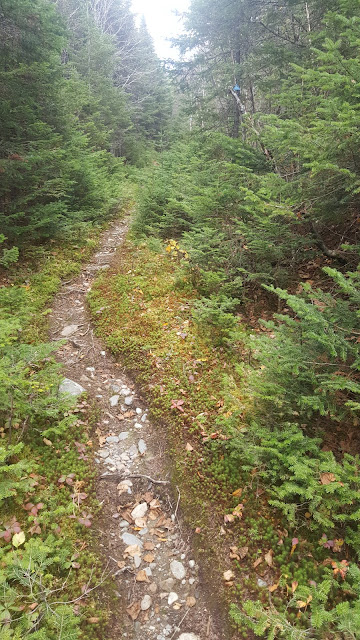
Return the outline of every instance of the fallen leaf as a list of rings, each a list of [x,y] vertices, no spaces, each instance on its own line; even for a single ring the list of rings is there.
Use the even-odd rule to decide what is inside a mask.
[[[89,619],[88,617],[88,622],[92,624],[95,624],[99,622],[100,620],[100,618],[98,617],[90,617]]]
[[[192,452],[194,449],[190,443],[187,443],[185,449],[187,450],[185,451]]]
[[[298,586],[298,582],[297,581],[293,581],[291,586],[292,590],[292,592],[293,594],[296,590]]]
[[[53,444],[50,440],[47,439],[47,438],[43,438],[43,441],[47,446],[51,446],[52,448]]]
[[[249,548],[246,546],[238,549],[238,554],[240,558],[240,559],[244,559],[248,552]]]
[[[265,555],[264,557],[265,561],[268,565],[270,567],[272,567],[273,563],[273,551],[270,549]]]
[[[263,560],[263,558],[261,555],[258,559],[253,562],[253,567],[255,568],[260,565]]]
[[[321,484],[326,485],[330,484],[332,482],[336,481],[336,478],[334,474],[332,473],[322,473],[321,472],[320,477]]]
[[[186,600],[186,605],[190,608],[196,605],[196,601],[195,597],[191,596],[188,596]]]
[[[236,497],[240,497],[242,494],[243,490],[244,489],[240,488],[236,490],[231,494]]]
[[[15,548],[17,548],[23,544],[24,544],[25,540],[25,533],[21,531],[19,533],[15,533],[12,538],[12,543]]]
[[[235,520],[235,516],[232,514],[225,514],[224,518],[224,522],[225,524],[229,523],[233,523]]]
[[[155,547],[154,543],[150,542],[145,542],[144,545],[144,549],[150,551],[155,549]]]
[[[141,610],[141,606],[140,602],[133,602],[126,610],[130,618],[134,621],[138,618],[139,615]]]
[[[139,582],[150,582],[145,570],[141,570],[137,573],[136,577],[136,581]]]
[[[277,583],[272,585],[268,588],[271,593],[272,593],[279,587],[279,583]]]
[[[228,582],[229,581],[233,580],[235,577],[235,576],[232,570],[228,570],[224,572],[223,575],[224,580]]]
[[[155,557],[154,555],[149,553],[150,554],[146,554],[143,558],[144,561],[150,563],[152,563],[154,561]]]
[[[133,557],[136,555],[141,555],[140,545],[131,545],[127,547],[124,552],[124,557],[127,555],[131,555],[129,556]]]

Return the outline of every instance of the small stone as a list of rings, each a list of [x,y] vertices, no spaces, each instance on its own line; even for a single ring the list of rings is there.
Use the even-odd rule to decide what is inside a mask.
[[[149,577],[152,576],[152,572],[150,567],[146,567],[144,570],[146,575]]]
[[[182,559],[180,560],[184,560],[186,557],[186,556],[183,552],[183,554],[181,554],[180,558]]]
[[[174,592],[170,592],[168,598],[168,604],[171,605],[178,600],[178,594],[177,594]]]
[[[146,502],[143,502],[139,504],[131,511],[131,517],[135,520],[138,518],[143,518],[147,512],[148,511],[148,507]]]
[[[183,633],[179,636],[178,640],[200,640],[200,638],[196,635],[193,633]]]
[[[118,437],[120,442],[121,441],[122,441],[127,439],[129,435],[129,432],[121,432]]]
[[[128,455],[132,457],[134,457],[138,456],[138,450],[135,444],[132,444],[128,451]]]
[[[140,439],[138,443],[138,448],[140,455],[144,455],[145,454],[147,450],[147,446],[144,440],[142,439]]]
[[[192,570],[195,566],[195,562],[194,560],[190,560],[189,562],[189,566]]]
[[[142,413],[142,409],[138,407],[136,409],[136,414],[141,415]]]
[[[266,582],[260,578],[257,581],[258,586],[263,588],[268,586]]]
[[[78,396],[85,392],[85,389],[79,384],[67,378],[65,378],[61,383],[59,387],[59,393],[64,393],[68,394],[72,396]]]
[[[191,577],[189,580],[189,584],[192,585],[195,583],[195,578]]]
[[[137,554],[135,554],[133,560],[134,558],[134,562],[135,568],[139,568],[141,563],[141,556],[140,556]]]
[[[155,582],[151,583],[149,587],[149,591],[154,594],[157,592],[157,586]]]
[[[106,352],[105,351],[101,351],[100,353],[102,356],[106,356]]]
[[[125,403],[128,407],[129,406],[133,403],[133,396],[128,396],[126,397],[125,398]]]
[[[129,527],[129,523],[125,520],[121,520],[119,524],[119,525],[121,528],[125,528]]]
[[[100,451],[98,455],[102,458],[104,459],[109,457],[110,453],[107,449],[104,449]]]
[[[149,609],[151,607],[152,601],[151,596],[147,594],[143,597],[143,598],[141,602],[141,610],[145,611]]]
[[[140,536],[143,536],[147,534],[148,533],[148,529],[149,528],[145,527],[138,532]]]
[[[143,425],[137,422],[135,422],[134,427],[137,429],[142,429]]]
[[[119,438],[116,436],[110,436],[106,438],[106,442],[110,444],[114,444],[119,442]]]
[[[130,533],[126,532],[124,532],[121,536],[122,539],[124,544],[126,544],[126,546],[137,545],[139,545],[142,549],[143,544],[142,540],[134,535]]]
[[[147,414],[146,413],[142,416],[141,421],[142,422],[144,422],[142,423],[146,422],[147,418]]]
[[[116,394],[120,392],[120,388],[119,386],[115,384],[111,384],[110,387]]]
[[[185,577],[186,573],[186,571],[182,563],[178,561],[174,560],[170,563],[170,569],[172,574],[177,580],[181,580]]]
[[[78,325],[73,324],[65,327],[64,328],[61,333],[61,336],[66,337],[68,337],[74,334],[78,329]]]
[[[160,582],[160,587],[165,591],[170,592],[173,587],[174,587],[175,583],[174,579],[173,578],[169,578]]]
[[[110,406],[112,407],[116,407],[118,405],[120,397],[119,395],[115,395],[110,398]]]

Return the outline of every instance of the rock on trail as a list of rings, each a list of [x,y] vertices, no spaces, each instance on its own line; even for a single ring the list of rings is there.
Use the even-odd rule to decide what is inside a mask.
[[[97,524],[99,553],[114,575],[118,605],[112,608],[112,617],[105,640],[225,640],[230,637],[216,621],[208,606],[208,594],[216,598],[216,589],[210,585],[205,590],[199,580],[198,570],[186,532],[177,514],[176,501],[166,484],[158,485],[152,479],[167,480],[166,446],[148,418],[148,408],[137,392],[133,383],[95,335],[85,298],[99,270],[108,269],[109,276],[127,230],[126,222],[115,222],[103,235],[100,248],[91,261],[70,284],[64,284],[54,301],[50,327],[51,339],[60,342],[56,358],[62,363],[65,377],[59,391],[76,396],[85,391],[98,407],[100,417],[92,438],[96,460],[88,462],[98,466],[99,473],[97,493],[102,506],[100,520]]]

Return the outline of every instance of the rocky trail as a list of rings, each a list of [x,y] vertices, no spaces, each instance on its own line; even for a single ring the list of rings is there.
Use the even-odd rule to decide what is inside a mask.
[[[208,606],[209,601],[213,602],[216,585],[208,585],[193,557],[189,535],[181,521],[181,494],[172,490],[169,481],[170,458],[164,442],[149,418],[146,404],[125,372],[95,335],[86,303],[86,296],[100,269],[112,273],[112,267],[127,231],[127,221],[117,221],[103,234],[99,249],[91,261],[73,281],[65,283],[54,301],[50,326],[51,340],[66,340],[56,353],[66,378],[62,388],[75,396],[86,390],[91,403],[95,401],[99,410],[99,417],[93,443],[98,471],[97,493],[103,509],[96,525],[101,554],[104,564],[116,581],[116,602],[111,601],[112,617],[108,635],[109,640],[120,638],[132,640],[224,640],[227,636],[218,621],[218,612]]]

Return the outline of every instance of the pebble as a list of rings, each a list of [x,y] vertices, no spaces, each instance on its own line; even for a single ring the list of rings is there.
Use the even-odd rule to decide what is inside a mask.
[[[144,440],[142,439],[140,439],[138,443],[138,448],[140,455],[144,455],[145,454],[147,450],[147,446]]]
[[[160,582],[160,586],[163,590],[168,592],[171,591],[171,590],[175,584],[175,582],[173,578],[168,578],[168,579],[161,581]]]
[[[133,403],[133,396],[128,396],[126,397],[125,398],[125,403],[128,407],[129,406]]]
[[[129,435],[129,432],[121,432],[118,437],[120,442],[121,441],[122,441],[127,439]]]
[[[257,581],[258,586],[261,587],[267,587],[267,583],[263,580],[260,577]]]
[[[192,568],[192,570],[195,566],[195,562],[194,560],[190,560],[189,563],[190,568]]]
[[[146,413],[142,416],[141,421],[144,423],[147,419],[147,415]]]
[[[143,425],[137,422],[136,421],[134,425],[136,429],[142,429]]]
[[[67,378],[64,378],[59,387],[59,393],[66,393],[72,396],[78,396],[85,392],[85,389],[79,384]]]
[[[106,438],[106,442],[110,444],[117,443],[119,442],[119,438],[116,436],[110,436]]]
[[[73,324],[65,327],[63,329],[61,333],[61,336],[66,337],[68,337],[74,334],[78,329],[78,325]]]
[[[172,574],[176,579],[181,580],[185,577],[186,573],[186,571],[182,563],[178,561],[174,560],[170,563],[170,569]]]
[[[149,609],[150,608],[152,603],[152,599],[150,595],[146,594],[141,601],[141,610],[145,611]]]
[[[135,568],[139,568],[141,563],[141,556],[140,556],[137,554],[135,554],[134,557],[134,562]]]
[[[118,393],[120,392],[120,388],[119,386],[115,384],[112,384],[110,385],[111,389],[115,392],[113,393]]]
[[[189,580],[189,584],[192,585],[195,583],[195,578],[191,577]]]
[[[125,520],[121,520],[119,524],[119,525],[121,528],[125,528],[129,527],[129,523]]]
[[[142,548],[143,547],[143,543],[141,539],[130,533],[126,532],[125,532],[123,533],[122,533],[121,537],[123,541],[126,546],[134,545],[138,545]]]
[[[136,409],[136,414],[141,415],[142,413],[142,409],[138,407]]]
[[[178,600],[178,594],[174,592],[170,592],[168,598],[168,604],[171,605]]]
[[[100,457],[104,459],[109,457],[110,453],[107,449],[102,449],[104,450],[101,450],[98,454]]]
[[[110,398],[110,406],[112,407],[116,407],[118,405],[120,397],[119,395],[115,395]]]
[[[200,638],[196,635],[193,633],[183,633],[179,636],[178,640],[200,640]]]
[[[134,520],[138,518],[143,518],[147,512],[148,511],[148,507],[146,502],[145,502],[138,504],[131,512],[131,516]]]
[[[128,451],[128,455],[132,457],[136,457],[138,454],[138,450],[135,444],[132,444]]]

